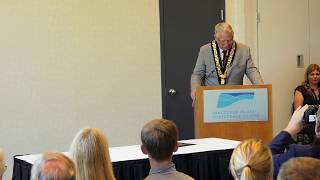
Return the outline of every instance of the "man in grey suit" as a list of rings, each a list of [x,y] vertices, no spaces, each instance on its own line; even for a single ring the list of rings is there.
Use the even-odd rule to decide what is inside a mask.
[[[234,34],[232,27],[227,23],[223,22],[219,23],[215,26],[215,33],[213,41],[201,47],[199,53],[195,67],[193,73],[191,77],[191,96],[194,100],[197,87],[203,85],[207,86],[230,85],[243,85],[243,78],[246,73],[247,78],[248,77],[252,84],[264,84],[263,80],[257,68],[254,64],[252,60],[249,47],[243,44],[237,43],[233,40]]]

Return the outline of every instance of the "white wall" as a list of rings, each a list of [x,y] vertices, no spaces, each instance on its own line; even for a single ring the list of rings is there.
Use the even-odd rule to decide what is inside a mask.
[[[310,42],[309,47],[310,47],[309,51],[310,55],[310,64],[319,64],[320,66],[320,53],[319,49],[320,45],[320,21],[319,22],[320,12],[319,10],[320,6],[320,1],[318,0],[309,0],[309,10],[310,34],[310,38],[309,36]]]
[[[307,67],[309,62],[309,41],[308,4],[308,0],[284,0],[280,1],[274,0],[269,0],[267,1],[259,1],[259,5],[258,9],[260,13],[259,33],[259,46],[260,68],[262,74],[265,78],[266,83],[271,83],[273,87],[273,112],[274,134],[277,133],[286,126],[291,116],[294,90],[301,82],[303,80],[304,68],[297,68],[297,55],[304,55],[305,67]]]
[[[250,47],[251,54],[253,61],[258,68],[259,66],[258,46],[257,35],[257,14],[256,16],[257,10],[257,0],[226,0],[226,21],[232,25],[234,30],[235,35],[234,39],[238,42],[244,43]],[[251,84],[248,78],[245,78],[244,84]]]
[[[320,28],[320,24],[318,20],[319,14],[318,10],[320,6],[319,0],[284,0],[280,1],[272,0],[226,0],[226,19],[234,26],[236,39],[239,41],[244,42],[250,46],[256,63],[266,83],[273,85],[273,125],[274,135],[276,134],[286,126],[291,116],[291,107],[293,100],[293,92],[296,86],[300,84],[303,78],[304,69],[311,63],[315,63],[320,64],[320,52],[318,48],[320,44],[320,37],[319,32]],[[297,55],[301,53],[304,57],[305,68],[297,68]],[[260,12],[260,21],[257,25],[257,12]]]
[[[4,179],[11,179],[13,155],[18,154],[38,153],[49,150],[66,151],[75,133],[83,126],[92,126],[100,128],[108,135],[111,146],[135,144],[139,143],[139,135],[142,125],[147,121],[156,117],[161,117],[160,46],[159,8],[158,1],[143,0],[137,1],[124,0],[120,1],[109,0],[101,1],[94,0],[88,1],[68,0],[64,1],[30,0],[26,1],[14,0],[0,0],[0,20],[1,24],[0,33],[0,105],[1,147],[5,150],[9,166]]]

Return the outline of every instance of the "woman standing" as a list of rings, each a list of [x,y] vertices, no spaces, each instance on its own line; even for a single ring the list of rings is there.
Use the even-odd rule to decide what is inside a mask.
[[[304,79],[301,85],[299,86],[295,89],[294,98],[294,109],[295,109],[300,106],[302,106],[306,104],[311,105],[320,105],[319,95],[320,85],[320,69],[319,65],[315,64],[310,64],[307,68],[305,72]],[[315,129],[315,122],[310,124],[305,124],[302,130],[298,135],[297,139],[297,143],[304,144],[308,144],[312,143],[315,132],[314,127]]]

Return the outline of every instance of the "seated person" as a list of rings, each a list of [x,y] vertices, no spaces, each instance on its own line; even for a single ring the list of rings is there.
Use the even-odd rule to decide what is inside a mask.
[[[300,106],[304,106],[305,104],[312,105],[320,105],[319,90],[320,92],[320,69],[319,65],[315,64],[311,64],[305,69],[304,79],[301,85],[296,88],[294,94],[294,101],[293,105],[294,109],[296,109]],[[314,131],[315,127],[315,123],[309,123],[304,125],[302,129],[298,134],[296,142],[300,144],[311,144],[313,140],[315,133]]]
[[[308,107],[306,104],[305,106],[297,108],[291,118],[286,128],[282,131],[274,138],[269,146],[273,155],[274,173],[274,178],[276,178],[280,167],[283,163],[294,157],[317,156],[316,149],[312,152],[313,146],[310,145],[292,144],[293,140],[301,130],[303,125],[302,121],[304,113]],[[320,130],[318,120],[316,120],[316,126],[315,131],[316,135],[320,135]],[[316,119],[320,119],[320,108],[318,112]],[[319,142],[318,138],[315,138],[315,142]],[[319,149],[319,145],[313,147]],[[318,144],[320,143],[315,143]]]
[[[145,180],[158,180],[162,179],[169,180],[193,180],[193,178],[183,173],[177,171],[173,162],[172,163],[172,158],[173,152],[176,152],[178,148],[178,131],[176,125],[172,121],[161,119],[155,119],[145,124],[141,132],[141,140],[142,142],[141,149],[143,153],[148,155],[151,168],[149,174]]]
[[[259,139],[248,139],[240,143],[234,150],[231,157],[230,162],[230,166],[229,166],[231,173],[236,180],[267,180],[272,178],[272,155],[270,149]]]
[[[72,160],[62,153],[49,152],[42,155],[42,157],[36,161],[35,162],[32,167],[31,174],[31,180],[75,180],[76,176],[75,170],[75,166]]]
[[[320,166],[320,160],[314,158],[306,157],[296,157],[298,158],[293,158],[289,160],[281,166],[277,180],[319,180],[320,178],[320,170],[319,172]]]
[[[5,163],[5,158],[4,153],[0,148],[0,180],[2,179],[3,175],[6,170],[7,167]]]
[[[115,179],[112,166],[111,159],[109,153],[109,149],[108,142],[106,137],[100,129],[94,128],[85,128],[81,129],[75,137],[71,145],[69,152],[70,156],[74,161],[76,165],[76,174],[77,180],[113,180]]]

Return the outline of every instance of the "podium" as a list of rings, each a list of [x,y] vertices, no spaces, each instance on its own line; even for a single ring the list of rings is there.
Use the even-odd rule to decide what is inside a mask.
[[[195,138],[201,138],[214,137],[227,139],[238,140],[240,141],[251,138],[257,138],[261,139],[266,143],[270,143],[273,135],[272,110],[272,85],[267,84],[265,85],[237,85],[215,86],[201,86],[197,88],[196,95],[196,99],[194,103],[194,110]]]

